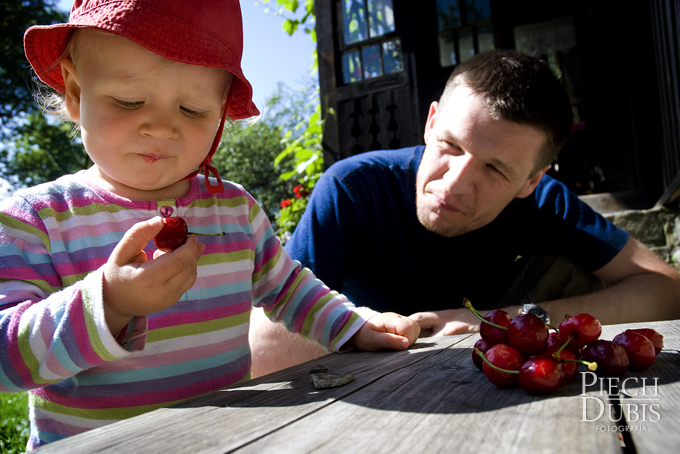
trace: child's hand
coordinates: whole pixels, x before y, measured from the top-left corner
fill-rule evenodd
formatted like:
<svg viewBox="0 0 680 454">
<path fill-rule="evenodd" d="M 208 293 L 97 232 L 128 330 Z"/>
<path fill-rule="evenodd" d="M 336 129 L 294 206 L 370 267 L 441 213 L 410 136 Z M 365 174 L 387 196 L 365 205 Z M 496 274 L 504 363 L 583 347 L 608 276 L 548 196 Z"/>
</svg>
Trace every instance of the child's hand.
<svg viewBox="0 0 680 454">
<path fill-rule="evenodd" d="M 388 350 L 405 350 L 417 340 L 420 332 L 420 326 L 413 320 L 395 313 L 387 312 L 375 316 L 369 319 L 355 335 L 349 340 L 349 344 L 361 350 L 369 351 Z"/>
<path fill-rule="evenodd" d="M 103 291 L 106 320 L 110 330 L 115 335 L 135 316 L 148 315 L 162 310 L 175 304 L 179 299 L 195 282 L 197 274 L 197 263 L 206 245 L 197 242 L 196 235 L 190 235 L 185 244 L 170 253 L 154 252 L 154 260 L 148 261 L 144 248 L 148 243 L 162 228 L 162 221 L 159 216 L 150 220 L 134 224 L 115 248 L 104 267 L 104 278 Z"/>
</svg>

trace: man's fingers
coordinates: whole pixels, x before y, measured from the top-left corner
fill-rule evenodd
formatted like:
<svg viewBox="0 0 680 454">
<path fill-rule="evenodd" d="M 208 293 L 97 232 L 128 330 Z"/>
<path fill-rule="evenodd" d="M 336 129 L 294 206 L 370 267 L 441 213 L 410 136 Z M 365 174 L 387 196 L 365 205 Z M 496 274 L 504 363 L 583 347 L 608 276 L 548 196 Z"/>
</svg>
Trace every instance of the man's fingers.
<svg viewBox="0 0 680 454">
<path fill-rule="evenodd" d="M 429 330 L 442 324 L 443 322 L 441 318 L 438 313 L 434 312 L 419 312 L 410 315 L 409 318 L 417 322 L 421 329 L 422 330 Z"/>
</svg>

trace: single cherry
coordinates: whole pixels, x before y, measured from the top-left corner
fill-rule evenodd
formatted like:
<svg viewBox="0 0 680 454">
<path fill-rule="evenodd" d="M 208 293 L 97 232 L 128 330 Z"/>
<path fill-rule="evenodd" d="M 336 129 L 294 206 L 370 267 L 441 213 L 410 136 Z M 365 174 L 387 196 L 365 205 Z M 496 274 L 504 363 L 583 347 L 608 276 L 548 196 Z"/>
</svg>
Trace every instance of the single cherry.
<svg viewBox="0 0 680 454">
<path fill-rule="evenodd" d="M 507 328 L 512 319 L 506 311 L 500 310 L 492 310 L 484 316 L 484 320 L 480 325 L 480 336 L 491 345 L 502 344 L 508 344 L 508 332 Z M 499 326 L 504 327 L 505 329 L 497 327 Z"/>
<path fill-rule="evenodd" d="M 512 364 L 512 368 L 502 367 L 509 362 L 503 355 L 503 359 L 495 358 L 494 353 L 498 352 L 512 356 L 519 355 L 517 351 L 503 344 L 496 344 L 484 355 L 477 349 L 476 354 L 483 358 L 483 369 L 488 379 L 497 386 L 503 388 L 514 387 L 518 385 L 526 392 L 530 394 L 546 394 L 556 391 L 565 381 L 564 365 L 560 362 L 548 355 L 539 355 L 529 358 L 516 370 L 516 364 Z"/>
<path fill-rule="evenodd" d="M 226 233 L 208 234 L 190 232 L 184 219 L 180 217 L 162 217 L 163 225 L 161 230 L 154 238 L 154 243 L 156 248 L 164 252 L 169 252 L 173 251 L 184 244 L 190 234 L 194 234 L 204 236 L 218 236 L 223 235 Z"/>
<path fill-rule="evenodd" d="M 173 251 L 185 243 L 189 234 L 187 225 L 183 218 L 179 217 L 167 217 L 162 218 L 163 224 L 162 230 L 154 237 L 154 243 L 157 249 L 165 252 L 169 252 Z"/>
<path fill-rule="evenodd" d="M 555 392 L 561 387 L 565 380 L 565 373 L 563 364 L 550 356 L 546 355 L 538 355 L 530 358 L 522 364 L 519 373 L 518 381 L 521 388 L 529 394 L 547 394 Z"/>
<path fill-rule="evenodd" d="M 564 375 L 564 382 L 568 381 L 576 375 L 578 371 L 578 366 L 580 362 L 576 356 L 569 350 L 566 349 L 559 352 L 552 352 L 553 357 L 559 361 L 563 365 Z"/>
<path fill-rule="evenodd" d="M 653 329 L 649 328 L 639 328 L 635 329 L 628 330 L 634 332 L 641 334 L 646 337 L 651 341 L 654 346 L 656 356 L 660 353 L 663 348 L 663 336 L 659 333 Z"/>
<path fill-rule="evenodd" d="M 546 350 L 549 333 L 547 326 L 539 317 L 533 314 L 523 314 L 513 318 L 508 326 L 508 335 L 509 345 L 517 350 L 523 355 L 527 356 L 540 354 Z"/>
<path fill-rule="evenodd" d="M 472 355 L 472 359 L 473 363 L 478 369 L 483 370 L 483 361 L 481 357 L 475 352 L 478 350 L 485 354 L 492 346 L 488 342 L 483 339 L 479 339 L 473 346 Z"/>
<path fill-rule="evenodd" d="M 484 356 L 486 360 L 483 365 L 483 372 L 491 383 L 500 388 L 510 388 L 518 386 L 518 372 L 524 360 L 522 356 L 516 349 L 504 344 L 496 344 L 489 349 Z"/>
<path fill-rule="evenodd" d="M 562 340 L 566 341 L 571 337 L 571 343 L 577 347 L 582 347 L 598 339 L 602 330 L 601 324 L 598 319 L 588 314 L 582 313 L 567 318 L 559 325 L 559 335 Z"/>
<path fill-rule="evenodd" d="M 627 330 L 613 337 L 613 342 L 622 346 L 625 350 L 629 359 L 631 369 L 642 370 L 652 365 L 656 355 L 654 346 L 648 338 L 641 334 L 631 330 Z"/>
<path fill-rule="evenodd" d="M 594 341 L 587 345 L 583 351 L 582 356 L 583 360 L 597 363 L 597 374 L 604 376 L 616 377 L 624 375 L 628 371 L 630 362 L 627 354 L 624 348 L 620 345 L 612 341 L 599 339 Z"/>
</svg>

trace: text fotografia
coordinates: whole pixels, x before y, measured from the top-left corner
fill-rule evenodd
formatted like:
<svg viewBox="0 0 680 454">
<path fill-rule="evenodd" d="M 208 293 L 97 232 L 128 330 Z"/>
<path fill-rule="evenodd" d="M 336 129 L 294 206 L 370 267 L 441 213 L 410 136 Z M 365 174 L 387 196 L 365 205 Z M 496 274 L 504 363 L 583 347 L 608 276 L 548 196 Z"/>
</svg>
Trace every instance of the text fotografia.
<svg viewBox="0 0 680 454">
<path fill-rule="evenodd" d="M 605 424 L 596 426 L 596 431 L 607 432 L 643 432 L 648 430 L 643 423 L 656 422 L 661 419 L 660 408 L 660 398 L 658 394 L 658 378 L 636 377 L 599 377 L 593 372 L 581 372 L 582 382 L 582 392 L 580 396 L 582 400 L 582 422 L 593 422 L 598 421 Z M 598 394 L 593 394 L 593 386 L 600 390 Z"/>
</svg>

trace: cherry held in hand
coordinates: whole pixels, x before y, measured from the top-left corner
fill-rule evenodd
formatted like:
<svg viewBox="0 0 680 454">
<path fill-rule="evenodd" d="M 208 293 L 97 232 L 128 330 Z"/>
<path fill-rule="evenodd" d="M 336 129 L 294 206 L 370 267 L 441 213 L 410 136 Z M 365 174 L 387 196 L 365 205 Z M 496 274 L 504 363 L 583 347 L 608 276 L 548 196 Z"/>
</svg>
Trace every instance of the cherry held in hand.
<svg viewBox="0 0 680 454">
<path fill-rule="evenodd" d="M 164 252 L 169 252 L 173 251 L 185 243 L 190 234 L 195 234 L 205 236 L 217 236 L 224 235 L 224 233 L 212 234 L 201 234 L 193 232 L 189 232 L 187 225 L 183 218 L 179 217 L 168 217 L 162 218 L 163 224 L 163 228 L 154 238 L 154 243 L 156 248 Z"/>
</svg>

